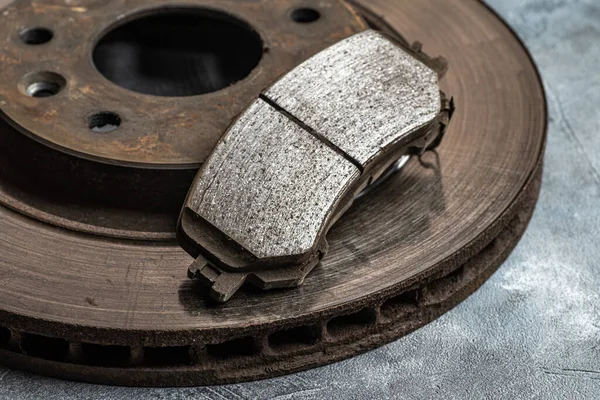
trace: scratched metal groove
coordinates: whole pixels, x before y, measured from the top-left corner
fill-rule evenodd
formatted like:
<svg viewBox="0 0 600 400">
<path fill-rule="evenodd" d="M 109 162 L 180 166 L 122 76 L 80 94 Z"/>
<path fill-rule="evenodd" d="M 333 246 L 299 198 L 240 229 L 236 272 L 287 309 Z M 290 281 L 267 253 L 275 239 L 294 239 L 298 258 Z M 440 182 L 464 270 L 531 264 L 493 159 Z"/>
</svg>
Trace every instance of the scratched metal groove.
<svg viewBox="0 0 600 400">
<path fill-rule="evenodd" d="M 102 240 L 36 223 L 4 208 L 0 209 L 1 249 L 0 270 L 2 274 L 0 325 L 13 329 L 7 343 L 14 348 L 31 333 L 69 339 L 67 354 L 79 363 L 86 351 L 80 343 L 116 344 L 128 347 L 127 359 L 132 363 L 120 376 L 136 376 L 141 382 L 150 369 L 135 372 L 135 366 L 149 351 L 142 347 L 179 346 L 195 342 L 216 345 L 233 337 L 262 333 L 252 338 L 262 353 L 269 333 L 294 326 L 320 323 L 326 338 L 330 327 L 350 326 L 351 333 L 322 363 L 350 356 L 407 333 L 456 304 L 483 281 L 514 246 L 532 211 L 544 142 L 545 118 L 543 95 L 535 69 L 520 44 L 504 24 L 479 1 L 444 2 L 436 0 L 386 2 L 382 0 L 368 3 L 409 39 L 422 41 L 428 54 L 444 54 L 452 67 L 443 84 L 444 91 L 455 96 L 458 111 L 439 153 L 439 169 L 425 168 L 413 160 L 402 174 L 357 203 L 331 232 L 329 256 L 299 290 L 268 294 L 244 293 L 218 309 L 207 307 L 191 283 L 181 275 L 191 260 L 177 247 L 165 244 L 148 245 L 114 240 Z M 394 324 L 381 321 L 381 305 L 417 283 L 424 284 L 429 278 L 436 289 L 438 302 L 427 303 L 420 320 L 405 324 L 403 329 L 384 330 Z M 198 376 L 196 382 L 219 381 L 276 375 L 309 366 L 316 359 L 308 357 L 273 369 L 256 365 L 256 359 L 232 362 L 229 376 Z M 14 353 L 18 362 L 35 370 L 48 372 L 69 366 L 73 375 L 84 368 L 75 363 L 50 363 Z M 480 259 L 476 272 L 467 279 L 458 297 L 450 288 L 460 282 L 467 261 Z M 484 249 L 508 229 L 509 238 L 488 258 Z M 337 315 L 360 311 L 367 310 L 352 321 L 332 323 Z M 182 366 L 169 372 L 188 371 L 189 381 L 171 384 L 190 384 L 194 379 L 188 368 Z M 244 375 L 244 368 L 260 368 L 259 373 Z M 521 198 L 529 184 L 533 193 Z M 327 355 L 327 347 L 320 347 L 321 354 Z M 361 346 L 361 340 L 373 341 Z"/>
</svg>

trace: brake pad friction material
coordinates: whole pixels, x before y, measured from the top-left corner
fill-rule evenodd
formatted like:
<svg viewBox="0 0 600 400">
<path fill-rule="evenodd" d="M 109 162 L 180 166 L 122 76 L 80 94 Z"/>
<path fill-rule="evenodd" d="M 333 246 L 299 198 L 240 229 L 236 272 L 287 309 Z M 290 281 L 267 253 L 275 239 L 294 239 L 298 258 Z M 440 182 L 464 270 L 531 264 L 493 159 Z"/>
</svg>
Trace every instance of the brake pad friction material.
<svg viewBox="0 0 600 400">
<path fill-rule="evenodd" d="M 328 250 L 325 236 L 330 227 L 348 208 L 357 195 L 403 155 L 418 153 L 439 142 L 451 114 L 449 103 L 439 89 L 437 73 L 407 49 L 400 47 L 376 31 L 365 31 L 342 41 L 311 58 L 284 76 L 249 106 L 229 128 L 199 172 L 187 198 L 179 222 L 178 233 L 181 246 L 198 259 L 189 270 L 190 277 L 200 279 L 212 287 L 211 296 L 219 302 L 227 301 L 245 281 L 263 289 L 299 286 Z"/>
<path fill-rule="evenodd" d="M 359 176 L 358 168 L 263 101 L 258 99 L 246 111 L 217 146 L 199 176 L 189 205 L 191 209 L 259 259 L 304 255 L 313 249 L 325 221 L 342 195 Z"/>
<path fill-rule="evenodd" d="M 402 139 L 404 135 L 431 122 L 440 112 L 441 103 L 437 72 L 377 32 L 371 30 L 360 33 L 338 43 L 308 60 L 276 82 L 265 94 L 272 101 L 316 131 L 355 160 L 365 168 L 387 147 Z"/>
</svg>

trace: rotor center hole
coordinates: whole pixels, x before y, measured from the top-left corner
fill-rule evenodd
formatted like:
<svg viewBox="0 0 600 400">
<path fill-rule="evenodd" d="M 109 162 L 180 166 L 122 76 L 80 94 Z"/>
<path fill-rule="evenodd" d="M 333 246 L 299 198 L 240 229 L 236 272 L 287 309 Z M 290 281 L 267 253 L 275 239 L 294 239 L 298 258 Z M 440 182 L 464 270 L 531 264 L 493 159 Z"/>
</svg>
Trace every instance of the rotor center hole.
<svg viewBox="0 0 600 400">
<path fill-rule="evenodd" d="M 98 70 L 109 80 L 122 87 L 140 93 L 159 96 L 192 96 L 218 91 L 248 76 L 258 64 L 263 55 L 263 46 L 261 38 L 249 25 L 225 13 L 198 8 L 179 8 L 175 10 L 157 11 L 151 15 L 136 18 L 110 31 L 101 38 L 93 52 L 93 61 Z"/>
</svg>

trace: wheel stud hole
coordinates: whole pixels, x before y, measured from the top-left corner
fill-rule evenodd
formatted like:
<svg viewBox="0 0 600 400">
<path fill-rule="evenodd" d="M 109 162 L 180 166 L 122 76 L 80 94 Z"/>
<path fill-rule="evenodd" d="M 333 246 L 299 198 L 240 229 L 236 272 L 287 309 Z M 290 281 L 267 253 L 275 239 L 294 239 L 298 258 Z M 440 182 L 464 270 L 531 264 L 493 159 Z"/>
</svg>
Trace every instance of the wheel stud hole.
<svg viewBox="0 0 600 400">
<path fill-rule="evenodd" d="M 41 98 L 54 96 L 56 94 L 60 91 L 59 85 L 53 82 L 42 81 L 40 82 L 35 82 L 28 86 L 27 91 L 28 95 L 32 97 L 36 97 Z"/>
<path fill-rule="evenodd" d="M 99 112 L 88 116 L 88 127 L 91 131 L 99 133 L 106 133 L 114 131 L 119 127 L 121 123 L 121 119 L 119 115 L 115 113 L 111 112 Z"/>
<path fill-rule="evenodd" d="M 298 23 L 311 23 L 319 20 L 321 16 L 320 12 L 312 8 L 302 7 L 304 8 L 298 8 L 292 11 L 291 16 L 292 20 Z"/>
<path fill-rule="evenodd" d="M 47 71 L 36 72 L 25 75 L 18 83 L 19 90 L 24 94 L 31 97 L 42 98 L 54 96 L 60 92 L 66 85 L 66 81 L 64 77 L 56 73 Z"/>
<path fill-rule="evenodd" d="M 28 45 L 37 45 L 44 44 L 48 42 L 52 39 L 54 35 L 52 31 L 46 28 L 40 27 L 35 28 L 27 29 L 21 32 L 20 35 L 22 42 Z"/>
</svg>

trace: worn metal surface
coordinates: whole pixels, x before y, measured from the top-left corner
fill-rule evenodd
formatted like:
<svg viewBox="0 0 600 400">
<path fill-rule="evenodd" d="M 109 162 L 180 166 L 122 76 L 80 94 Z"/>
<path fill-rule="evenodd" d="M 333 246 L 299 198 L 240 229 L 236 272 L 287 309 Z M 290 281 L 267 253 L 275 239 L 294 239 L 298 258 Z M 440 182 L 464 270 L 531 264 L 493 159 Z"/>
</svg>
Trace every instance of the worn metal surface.
<svg viewBox="0 0 600 400">
<path fill-rule="evenodd" d="M 351 37 L 316 55 L 277 81 L 265 94 L 270 99 L 331 142 L 365 168 L 387 149 L 411 132 L 430 123 L 440 112 L 441 103 L 437 73 L 410 54 L 374 31 L 367 31 Z"/>
</svg>

